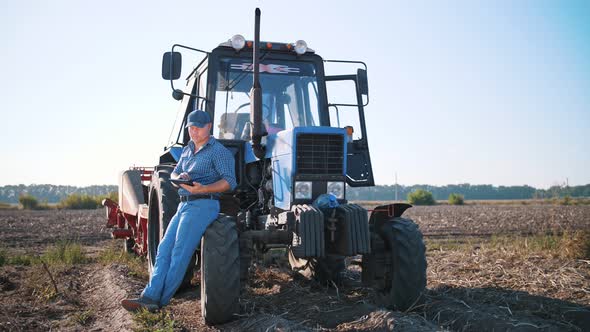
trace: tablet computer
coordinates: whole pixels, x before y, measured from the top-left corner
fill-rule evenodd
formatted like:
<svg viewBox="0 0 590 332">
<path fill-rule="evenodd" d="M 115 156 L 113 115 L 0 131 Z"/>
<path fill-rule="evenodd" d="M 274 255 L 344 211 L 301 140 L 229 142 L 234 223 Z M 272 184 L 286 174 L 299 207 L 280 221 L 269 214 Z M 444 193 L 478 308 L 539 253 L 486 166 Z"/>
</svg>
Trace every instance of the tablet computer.
<svg viewBox="0 0 590 332">
<path fill-rule="evenodd" d="M 180 178 L 176 179 L 170 179 L 170 180 L 173 184 L 180 185 L 178 184 L 183 184 L 191 186 L 193 185 L 193 181 L 189 179 L 185 179 Z"/>
</svg>

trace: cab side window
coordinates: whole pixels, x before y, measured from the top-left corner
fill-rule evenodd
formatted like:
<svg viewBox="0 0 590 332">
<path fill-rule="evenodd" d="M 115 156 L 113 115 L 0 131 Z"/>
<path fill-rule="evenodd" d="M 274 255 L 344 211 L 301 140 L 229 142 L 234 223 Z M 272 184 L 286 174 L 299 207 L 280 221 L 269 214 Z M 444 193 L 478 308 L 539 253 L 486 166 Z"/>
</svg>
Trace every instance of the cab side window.
<svg viewBox="0 0 590 332">
<path fill-rule="evenodd" d="M 346 105 L 329 106 L 330 126 L 333 127 L 343 128 L 349 126 L 353 128 L 353 140 L 359 140 L 363 138 L 360 123 L 360 117 L 359 108 L 357 104 L 357 93 L 355 81 L 351 80 L 344 80 L 340 81 L 327 81 L 326 84 L 329 104 L 344 104 Z"/>
</svg>

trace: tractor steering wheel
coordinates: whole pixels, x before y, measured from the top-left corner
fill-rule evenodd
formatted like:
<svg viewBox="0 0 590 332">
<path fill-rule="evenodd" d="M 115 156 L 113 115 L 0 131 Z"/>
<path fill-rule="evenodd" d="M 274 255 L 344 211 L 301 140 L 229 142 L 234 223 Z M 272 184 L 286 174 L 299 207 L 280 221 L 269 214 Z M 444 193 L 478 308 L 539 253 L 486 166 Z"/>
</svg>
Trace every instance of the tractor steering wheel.
<svg viewBox="0 0 590 332">
<path fill-rule="evenodd" d="M 239 110 L 251 104 L 252 103 L 248 102 L 246 103 L 245 103 L 239 106 L 234 112 L 234 113 L 238 113 Z M 268 105 L 264 104 L 262 104 L 263 108 L 266 108 L 269 112 L 268 111 L 269 115 L 271 110 L 270 107 Z"/>
<path fill-rule="evenodd" d="M 233 128 L 227 128 L 226 127 L 225 132 L 236 134 L 235 132 L 237 128 L 238 124 L 237 120 Z M 241 104 L 234 112 L 234 114 L 236 114 L 243 108 L 250 105 L 249 101 L 248 103 Z M 263 104 L 262 103 L 262 107 L 267 109 L 268 110 L 268 114 L 270 114 L 271 111 L 270 106 Z M 243 135 L 243 129 L 242 131 L 242 137 Z"/>
</svg>

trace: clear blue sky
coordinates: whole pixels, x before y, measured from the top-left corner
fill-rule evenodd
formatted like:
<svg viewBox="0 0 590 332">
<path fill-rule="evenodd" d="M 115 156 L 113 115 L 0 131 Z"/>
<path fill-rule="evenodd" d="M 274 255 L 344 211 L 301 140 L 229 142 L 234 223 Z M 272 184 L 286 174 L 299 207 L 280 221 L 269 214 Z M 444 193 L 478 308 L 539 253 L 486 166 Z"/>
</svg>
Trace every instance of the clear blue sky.
<svg viewBox="0 0 590 332">
<path fill-rule="evenodd" d="M 76 185 L 117 184 L 118 173 L 132 165 L 153 166 L 166 143 L 176 115 L 177 103 L 171 98 L 169 83 L 160 79 L 161 55 L 175 42 L 209 50 L 238 32 L 253 39 L 253 11 L 256 6 L 262 9 L 261 39 L 287 42 L 303 39 L 325 59 L 355 59 L 367 62 L 371 102 L 366 112 L 373 168 L 377 184 L 392 184 L 395 171 L 401 184 L 427 183 L 437 185 L 463 183 L 546 187 L 569 180 L 570 185 L 590 184 L 590 1 L 429 1 L 425 2 L 371 1 L 184 1 L 55 1 L 3 1 L 0 5 L 0 62 L 3 68 L 0 83 L 0 154 L 1 158 L 0 185 L 43 183 Z"/>
</svg>

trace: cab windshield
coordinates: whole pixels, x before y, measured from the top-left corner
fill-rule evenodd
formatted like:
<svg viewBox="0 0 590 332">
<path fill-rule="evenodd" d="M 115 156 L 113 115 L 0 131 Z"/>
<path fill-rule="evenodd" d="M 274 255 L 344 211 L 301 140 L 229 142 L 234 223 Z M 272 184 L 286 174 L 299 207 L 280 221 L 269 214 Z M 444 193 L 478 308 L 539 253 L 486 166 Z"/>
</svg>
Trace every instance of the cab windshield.
<svg viewBox="0 0 590 332">
<path fill-rule="evenodd" d="M 305 126 L 320 126 L 319 105 L 315 65 L 310 62 L 264 59 L 264 55 L 260 65 L 260 82 L 262 89 L 262 104 L 263 122 L 269 134 L 275 134 L 282 130 Z M 216 75 L 214 134 L 216 138 L 250 140 L 250 91 L 253 79 L 253 69 L 251 59 L 239 58 L 220 58 L 219 69 Z"/>
</svg>

